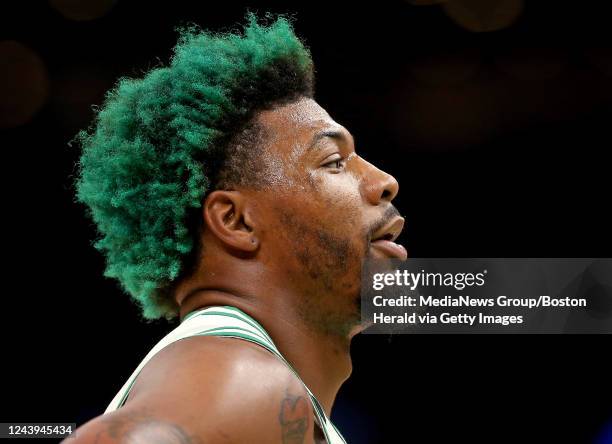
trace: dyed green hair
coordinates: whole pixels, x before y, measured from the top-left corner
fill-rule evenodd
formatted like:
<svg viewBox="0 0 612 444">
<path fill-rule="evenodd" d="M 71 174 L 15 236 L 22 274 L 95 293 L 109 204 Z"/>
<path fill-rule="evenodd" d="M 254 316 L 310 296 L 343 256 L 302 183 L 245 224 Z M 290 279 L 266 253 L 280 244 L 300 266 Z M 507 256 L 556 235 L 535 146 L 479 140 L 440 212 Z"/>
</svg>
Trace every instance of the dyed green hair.
<svg viewBox="0 0 612 444">
<path fill-rule="evenodd" d="M 100 235 L 93 245 L 106 256 L 105 276 L 118 279 L 122 286 L 142 307 L 143 316 L 148 319 L 174 318 L 179 310 L 172 294 L 173 285 L 193 267 L 194 251 L 198 250 L 198 225 L 194 220 L 201 217 L 200 210 L 205 194 L 220 185 L 230 186 L 232 182 L 244 182 L 246 176 L 257 182 L 253 159 L 257 153 L 252 121 L 257 111 L 313 94 L 313 64 L 308 50 L 295 35 L 290 22 L 281 16 L 262 23 L 249 13 L 243 33 L 212 34 L 195 27 L 182 29 L 169 66 L 155 68 L 139 79 L 123 78 L 109 91 L 92 127 L 78 135 L 82 150 L 75 187 L 78 201 L 88 206 L 88 212 L 97 226 Z"/>
</svg>

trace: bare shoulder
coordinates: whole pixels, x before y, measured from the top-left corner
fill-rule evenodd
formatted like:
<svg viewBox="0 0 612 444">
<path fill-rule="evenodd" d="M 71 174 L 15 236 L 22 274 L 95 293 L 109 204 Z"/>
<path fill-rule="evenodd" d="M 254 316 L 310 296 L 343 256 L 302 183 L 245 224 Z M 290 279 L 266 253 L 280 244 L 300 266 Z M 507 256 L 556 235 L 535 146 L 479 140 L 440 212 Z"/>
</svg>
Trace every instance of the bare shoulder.
<svg viewBox="0 0 612 444">
<path fill-rule="evenodd" d="M 300 381 L 286 365 L 271 353 L 256 344 L 232 338 L 210 337 L 193 337 L 176 342 L 160 352 L 143 369 L 125 406 L 113 413 L 99 417 L 78 430 L 75 444 L 90 442 L 98 444 L 130 442 L 135 443 L 141 442 L 156 443 L 215 443 L 236 442 L 281 443 L 313 443 L 314 414 L 308 394 Z M 154 435 L 166 438 L 156 441 L 149 438 Z"/>
<path fill-rule="evenodd" d="M 140 406 L 138 407 L 123 408 L 111 413 L 95 418 L 79 428 L 74 434 L 64 440 L 63 444 L 174 444 L 203 444 L 207 442 L 180 424 L 169 421 L 153 409 Z"/>
</svg>

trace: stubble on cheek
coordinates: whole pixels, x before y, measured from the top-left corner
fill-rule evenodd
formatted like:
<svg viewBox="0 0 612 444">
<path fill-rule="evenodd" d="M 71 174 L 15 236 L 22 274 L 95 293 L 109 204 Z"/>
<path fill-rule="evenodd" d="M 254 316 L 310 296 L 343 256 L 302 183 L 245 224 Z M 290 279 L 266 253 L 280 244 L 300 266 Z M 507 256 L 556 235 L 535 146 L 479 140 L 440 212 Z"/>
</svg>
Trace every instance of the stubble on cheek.
<svg viewBox="0 0 612 444">
<path fill-rule="evenodd" d="M 317 204 L 307 205 L 279 205 L 276 210 L 290 258 L 300 275 L 296 280 L 302 280 L 304 297 L 300 311 L 302 318 L 319 331 L 344 336 L 360 321 L 359 296 L 362 260 L 367 250 L 364 240 L 367 236 L 354 232 L 358 229 L 355 223 L 360 220 L 356 211 L 321 198 Z M 328 215 L 322 220 L 317 218 L 317 214 L 321 207 L 325 211 L 341 211 L 336 221 Z M 337 228 L 340 221 L 344 222 L 339 227 L 346 227 L 344 233 Z M 311 214 L 307 211 L 310 206 Z"/>
<path fill-rule="evenodd" d="M 288 250 L 295 258 L 302 273 L 312 282 L 316 282 L 322 291 L 331 292 L 336 290 L 337 278 L 346 274 L 348 270 L 349 258 L 353 256 L 349 240 L 332 235 L 323 228 L 314 226 L 313 220 L 309 224 L 296 214 L 284 209 L 278 209 L 280 222 L 284 228 Z"/>
</svg>

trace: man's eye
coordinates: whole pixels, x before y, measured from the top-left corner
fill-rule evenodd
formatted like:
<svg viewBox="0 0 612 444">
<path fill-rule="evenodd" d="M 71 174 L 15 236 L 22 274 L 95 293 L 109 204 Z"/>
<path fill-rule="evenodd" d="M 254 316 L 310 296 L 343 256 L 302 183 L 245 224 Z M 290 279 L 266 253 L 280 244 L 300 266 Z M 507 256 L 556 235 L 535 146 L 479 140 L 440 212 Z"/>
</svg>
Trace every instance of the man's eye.
<svg viewBox="0 0 612 444">
<path fill-rule="evenodd" d="M 344 159 L 340 158 L 338 159 L 336 159 L 325 164 L 322 166 L 329 168 L 342 169 L 344 166 Z"/>
</svg>

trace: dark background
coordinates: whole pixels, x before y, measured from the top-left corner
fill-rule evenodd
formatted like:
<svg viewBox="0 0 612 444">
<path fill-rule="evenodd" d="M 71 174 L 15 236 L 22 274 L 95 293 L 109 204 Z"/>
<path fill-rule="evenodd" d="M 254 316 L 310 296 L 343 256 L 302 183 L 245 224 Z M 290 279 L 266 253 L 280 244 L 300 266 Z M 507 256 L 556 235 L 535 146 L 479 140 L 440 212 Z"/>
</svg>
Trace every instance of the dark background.
<svg viewBox="0 0 612 444">
<path fill-rule="evenodd" d="M 250 3 L 252 10 L 296 13 L 296 29 L 310 47 L 317 67 L 317 100 L 355 135 L 359 154 L 396 177 L 402 188 L 395 203 L 408 220 L 401 240 L 413 257 L 612 257 L 610 210 L 610 161 L 612 102 L 611 8 L 607 2 L 573 2 L 534 0 L 454 0 L 442 5 L 414 5 L 431 0 L 312 4 Z M 243 20 L 246 5 L 233 2 L 62 1 L 45 2 L 1 2 L 0 11 L 0 145 L 2 152 L 5 238 L 2 406 L 1 421 L 61 421 L 82 423 L 101 413 L 144 355 L 173 326 L 161 321 L 148 326 L 138 321 L 138 311 L 113 281 L 102 278 L 103 258 L 89 245 L 96 234 L 82 207 L 74 204 L 71 186 L 78 149 L 67 142 L 93 118 L 92 106 L 101 104 L 105 92 L 121 75 L 135 76 L 168 59 L 176 39 L 175 26 L 193 21 L 207 28 L 227 30 Z M 339 394 L 332 417 L 350 443 L 531 442 L 612 443 L 612 345 L 611 336 L 411 336 L 358 336 L 353 343 L 354 373 Z"/>
</svg>

